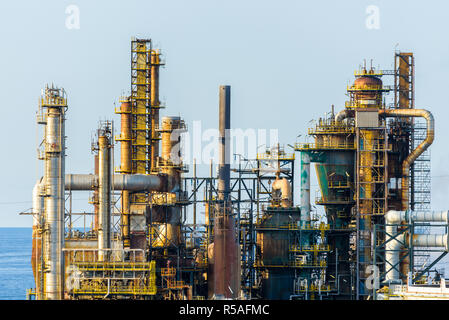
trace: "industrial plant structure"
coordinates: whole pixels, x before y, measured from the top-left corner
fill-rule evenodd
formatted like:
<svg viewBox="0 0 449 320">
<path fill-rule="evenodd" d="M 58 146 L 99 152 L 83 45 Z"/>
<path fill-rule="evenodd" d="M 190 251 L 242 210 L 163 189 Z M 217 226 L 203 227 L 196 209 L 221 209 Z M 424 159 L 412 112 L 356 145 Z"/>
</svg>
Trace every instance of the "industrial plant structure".
<svg viewBox="0 0 449 320">
<path fill-rule="evenodd" d="M 397 297 L 398 287 L 421 284 L 448 250 L 448 212 L 430 212 L 430 159 L 428 149 L 434 139 L 434 119 L 429 110 L 414 107 L 414 58 L 412 53 L 395 53 L 395 70 L 383 71 L 363 66 L 355 74 L 355 82 L 346 88 L 349 98 L 343 110 L 335 113 L 334 108 L 309 129 L 307 142 L 296 142 L 290 154 L 280 145 L 271 146 L 254 159 L 241 159 L 237 166 L 230 168 L 230 86 L 219 87 L 219 151 L 218 175 L 214 175 L 212 162 L 209 176 L 197 176 L 195 162 L 190 169 L 183 161 L 179 148 L 186 125 L 181 117 L 160 117 L 159 72 L 162 63 L 160 50 L 154 49 L 150 39 L 131 39 L 131 94 L 121 98 L 121 106 L 114 111 L 120 115 L 120 134 L 115 137 L 113 121 L 100 122 L 92 147 L 95 173 L 73 174 L 65 172 L 65 125 L 68 102 L 64 89 L 46 86 L 40 99 L 36 122 L 44 126 L 44 135 L 38 154 L 45 168 L 43 177 L 37 181 L 33 191 L 33 230 L 32 263 L 36 287 L 28 293 L 36 299 L 366 299 Z M 92 214 L 72 212 L 72 194 L 80 190 L 91 191 Z M 321 195 L 314 202 L 325 210 L 322 216 L 311 202 L 311 163 L 315 165 Z M 300 156 L 300 206 L 294 206 L 295 150 Z M 90 228 L 80 230 L 72 227 L 77 215 L 89 216 L 92 221 Z M 114 169 L 113 148 L 120 144 L 120 166 Z M 395 94 L 393 103 L 387 105 L 384 95 L 391 91 Z M 381 79 L 390 76 L 394 84 L 386 87 Z M 205 213 L 205 223 L 199 223 L 198 210 Z M 436 234 L 432 229 L 443 228 L 444 233 Z M 193 223 L 187 223 L 187 213 L 192 215 Z M 435 260 L 430 252 L 440 252 Z"/>
</svg>

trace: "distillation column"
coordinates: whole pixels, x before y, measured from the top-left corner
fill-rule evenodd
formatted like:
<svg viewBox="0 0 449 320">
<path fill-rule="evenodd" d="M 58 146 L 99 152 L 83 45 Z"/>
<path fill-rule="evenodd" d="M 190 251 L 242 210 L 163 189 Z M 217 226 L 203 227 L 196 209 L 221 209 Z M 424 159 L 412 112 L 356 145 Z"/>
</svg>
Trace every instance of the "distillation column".
<svg viewBox="0 0 449 320">
<path fill-rule="evenodd" d="M 173 117 L 163 117 L 161 123 L 161 128 L 157 130 L 161 133 L 162 151 L 161 157 L 159 161 L 158 167 L 161 173 L 166 175 L 166 185 L 165 190 L 170 194 L 175 194 L 178 201 L 182 195 L 181 184 L 181 173 L 183 165 L 181 159 L 180 149 L 181 137 L 181 133 L 185 131 L 185 122 L 179 117 L 171 116 Z M 165 208 L 165 215 L 164 222 L 158 226 L 158 236 L 155 240 L 155 245 L 159 245 L 163 247 L 178 247 L 181 241 L 181 207 L 178 205 L 170 205 Z"/>
<path fill-rule="evenodd" d="M 310 204 L 310 155 L 305 152 L 301 152 L 301 181 L 300 186 L 301 184 L 301 222 L 310 221 L 310 209 L 311 211 Z"/>
<path fill-rule="evenodd" d="M 368 71 L 364 68 L 361 72 L 356 73 L 356 79 L 348 91 L 351 95 L 351 103 L 355 110 L 355 121 L 357 154 L 356 161 L 357 168 L 356 173 L 356 201 L 357 223 L 357 278 L 358 276 L 356 291 L 358 297 L 367 295 L 365 284 L 370 272 L 370 267 L 372 263 L 372 226 L 381 219 L 387 208 L 387 174 L 386 170 L 388 145 L 385 125 L 379 119 L 379 110 L 383 108 L 382 101 L 383 93 L 388 91 L 383 85 L 380 78 L 383 74 L 375 72 L 373 68 Z"/>
<path fill-rule="evenodd" d="M 121 158 L 120 173 L 125 174 L 132 174 L 132 147 L 131 143 L 132 139 L 131 122 L 131 103 L 129 99 L 121 100 L 120 115 L 121 113 L 121 132 L 120 137 L 115 140 L 120 141 L 121 151 Z M 124 247 L 130 247 L 130 232 L 129 227 L 130 205 L 130 194 L 129 190 L 123 190 L 121 196 L 121 207 L 122 211 L 121 220 L 121 229 L 123 244 Z"/>
<path fill-rule="evenodd" d="M 150 55 L 151 62 L 150 66 L 151 70 L 151 131 L 151 172 L 157 172 L 157 167 L 156 163 L 159 155 L 159 137 L 157 129 L 159 125 L 159 111 L 160 107 L 159 94 L 159 69 L 161 64 L 160 57 L 160 53 L 158 49 L 154 50 L 151 50 Z"/>
<path fill-rule="evenodd" d="M 45 173 L 44 177 L 45 199 L 44 230 L 44 243 L 43 247 L 44 257 L 44 264 L 43 269 L 45 273 L 44 277 L 45 281 L 44 295 L 45 299 L 63 299 L 64 263 L 64 258 L 62 249 L 64 248 L 64 223 L 65 203 L 64 199 L 65 185 L 65 167 L 64 163 L 65 151 L 65 138 L 64 117 L 67 107 L 64 89 L 49 88 L 47 87 L 41 101 L 41 109 L 46 108 L 45 145 Z"/>
<path fill-rule="evenodd" d="M 98 184 L 99 205 L 98 222 L 99 226 L 98 231 L 98 239 L 99 261 L 103 261 L 107 260 L 107 249 L 111 249 L 111 238 L 110 234 L 111 216 L 111 151 L 112 146 L 111 137 L 112 132 L 108 122 L 103 127 L 98 130 L 98 161 L 99 165 Z"/>
</svg>

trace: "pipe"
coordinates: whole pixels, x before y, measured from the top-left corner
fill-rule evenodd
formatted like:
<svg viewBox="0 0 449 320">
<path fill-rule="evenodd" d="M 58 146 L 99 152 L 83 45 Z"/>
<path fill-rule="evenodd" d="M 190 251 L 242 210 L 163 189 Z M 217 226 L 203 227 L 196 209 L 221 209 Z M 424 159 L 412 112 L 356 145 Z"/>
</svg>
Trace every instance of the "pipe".
<svg viewBox="0 0 449 320">
<path fill-rule="evenodd" d="M 99 226 L 98 221 L 99 210 L 98 199 L 99 195 L 98 194 L 98 188 L 95 188 L 93 192 L 93 196 L 94 212 L 94 231 L 98 231 Z M 99 158 L 98 154 L 95 154 L 94 157 L 94 173 L 95 175 L 99 175 Z"/>
<path fill-rule="evenodd" d="M 113 189 L 118 190 L 135 192 L 146 191 L 155 191 L 160 189 L 163 184 L 163 178 L 157 175 L 131 174 L 117 174 L 113 176 Z M 67 174 L 65 180 L 65 189 L 68 190 L 87 191 L 99 186 L 98 176 L 91 174 Z"/>
<path fill-rule="evenodd" d="M 107 258 L 104 249 L 110 249 L 111 245 L 110 233 L 111 205 L 111 153 L 110 138 L 107 131 L 108 127 L 104 130 L 98 130 L 103 133 L 98 137 L 99 153 L 99 185 L 98 189 L 99 199 L 99 222 L 98 237 L 99 261 L 105 261 Z"/>
<path fill-rule="evenodd" d="M 342 109 L 344 110 L 339 111 L 336 116 L 335 119 L 336 122 L 340 122 L 347 118 L 353 118 L 354 116 L 354 110 L 346 109 Z"/>
<path fill-rule="evenodd" d="M 402 234 L 397 237 L 398 227 L 399 224 L 407 222 L 441 222 L 448 223 L 449 219 L 449 211 L 435 212 L 411 212 L 390 210 L 385 214 L 386 234 L 386 250 L 385 254 L 386 268 L 391 270 L 387 270 L 385 280 L 388 282 L 399 280 L 399 272 L 397 268 L 399 261 L 399 256 L 402 244 L 409 240 Z M 448 251 L 448 234 L 442 235 L 413 235 L 412 244 L 413 246 L 422 247 L 443 247 Z"/>
<path fill-rule="evenodd" d="M 434 120 L 433 116 L 429 111 L 422 109 L 381 109 L 378 114 L 388 117 L 422 117 L 426 120 L 427 126 L 427 134 L 425 139 L 420 143 L 416 149 L 412 151 L 404 161 L 402 165 L 402 183 L 401 187 L 402 191 L 402 210 L 408 210 L 409 206 L 408 191 L 409 193 L 409 173 L 410 167 L 413 163 L 432 143 L 434 139 Z"/>
<path fill-rule="evenodd" d="M 43 195 L 44 187 L 44 182 L 42 177 L 36 183 L 33 189 L 32 196 L 32 212 L 33 216 L 32 239 L 32 251 L 31 262 L 36 289 L 36 293 L 38 298 L 40 299 L 41 285 L 39 268 L 38 267 L 41 260 L 42 250 L 42 240 L 40 230 L 42 226 L 41 225 L 42 215 L 44 211 L 44 199 Z"/>
</svg>

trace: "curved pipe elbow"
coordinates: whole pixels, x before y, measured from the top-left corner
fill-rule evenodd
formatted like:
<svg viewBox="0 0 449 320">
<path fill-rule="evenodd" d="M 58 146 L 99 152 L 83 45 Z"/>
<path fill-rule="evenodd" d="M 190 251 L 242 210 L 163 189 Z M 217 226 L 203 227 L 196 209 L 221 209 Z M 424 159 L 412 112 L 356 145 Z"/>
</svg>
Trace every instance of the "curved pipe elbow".
<svg viewBox="0 0 449 320">
<path fill-rule="evenodd" d="M 387 117 L 423 117 L 426 121 L 427 129 L 426 138 L 419 144 L 417 148 L 410 153 L 408 157 L 404 160 L 403 167 L 403 173 L 408 176 L 408 170 L 411 164 L 433 143 L 434 139 L 434 118 L 431 112 L 427 110 L 423 109 L 381 109 L 378 114 Z M 405 173 L 406 168 L 407 172 Z"/>
<path fill-rule="evenodd" d="M 335 121 L 340 122 L 344 120 L 345 119 L 349 118 L 353 118 L 354 116 L 354 110 L 346 109 L 344 109 L 337 113 L 336 118 L 335 116 Z"/>
<path fill-rule="evenodd" d="M 434 118 L 431 112 L 427 110 L 423 109 L 379 109 L 379 115 L 387 117 L 421 117 L 426 120 L 427 130 L 426 137 L 408 156 L 404 161 L 402 165 L 402 209 L 407 211 L 408 207 L 408 195 L 409 183 L 408 178 L 410 167 L 419 156 L 433 143 L 434 139 Z"/>
</svg>

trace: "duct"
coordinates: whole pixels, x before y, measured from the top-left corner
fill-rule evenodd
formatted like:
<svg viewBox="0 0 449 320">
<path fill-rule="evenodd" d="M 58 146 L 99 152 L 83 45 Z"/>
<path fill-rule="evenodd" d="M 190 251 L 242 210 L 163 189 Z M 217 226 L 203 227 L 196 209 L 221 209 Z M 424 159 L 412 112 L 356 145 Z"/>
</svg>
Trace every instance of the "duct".
<svg viewBox="0 0 449 320">
<path fill-rule="evenodd" d="M 429 111 L 422 109 L 381 109 L 378 114 L 388 117 L 422 117 L 426 119 L 427 125 L 427 134 L 425 140 L 419 144 L 417 148 L 411 152 L 408 156 L 404 161 L 402 165 L 402 183 L 401 187 L 402 191 L 402 209 L 407 211 L 409 204 L 408 194 L 409 190 L 409 173 L 410 167 L 413 163 L 432 143 L 434 139 L 434 120 L 433 116 Z"/>
<path fill-rule="evenodd" d="M 163 183 L 161 177 L 156 175 L 132 174 L 118 174 L 113 176 L 113 190 L 125 190 L 134 192 L 145 191 L 154 191 L 160 189 Z M 98 176 L 91 174 L 67 174 L 65 181 L 65 190 L 74 190 L 83 191 L 91 190 L 99 185 Z"/>
<path fill-rule="evenodd" d="M 399 272 L 397 269 L 399 261 L 399 256 L 402 245 L 408 241 L 403 233 L 397 236 L 398 230 L 398 225 L 405 222 L 441 222 L 448 223 L 449 219 L 449 211 L 435 212 L 411 212 L 390 210 L 385 216 L 386 232 L 386 250 L 385 254 L 386 268 L 389 269 L 386 273 L 385 281 L 390 282 L 399 280 Z M 448 251 L 448 234 L 442 235 L 413 235 L 412 244 L 413 246 L 422 247 L 443 247 Z"/>
<path fill-rule="evenodd" d="M 344 109 L 337 113 L 337 114 L 335 118 L 335 121 L 340 122 L 347 118 L 351 118 L 354 117 L 354 110 L 346 109 Z"/>
</svg>

